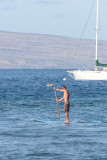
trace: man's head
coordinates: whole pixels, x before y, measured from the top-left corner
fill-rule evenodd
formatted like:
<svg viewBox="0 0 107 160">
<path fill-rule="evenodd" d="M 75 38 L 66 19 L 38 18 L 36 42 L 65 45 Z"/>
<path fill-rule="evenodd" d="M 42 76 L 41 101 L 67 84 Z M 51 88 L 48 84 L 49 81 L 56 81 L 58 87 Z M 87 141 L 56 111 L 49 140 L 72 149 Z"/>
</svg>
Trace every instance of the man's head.
<svg viewBox="0 0 107 160">
<path fill-rule="evenodd" d="M 62 89 L 66 89 L 66 86 L 62 86 Z"/>
</svg>

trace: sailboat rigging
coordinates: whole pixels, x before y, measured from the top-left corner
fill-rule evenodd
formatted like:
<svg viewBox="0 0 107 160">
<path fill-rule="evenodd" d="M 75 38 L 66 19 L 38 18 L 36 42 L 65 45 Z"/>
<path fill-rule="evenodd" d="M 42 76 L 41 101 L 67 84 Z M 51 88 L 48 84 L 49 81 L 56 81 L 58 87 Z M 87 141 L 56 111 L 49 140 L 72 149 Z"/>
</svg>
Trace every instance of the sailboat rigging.
<svg viewBox="0 0 107 160">
<path fill-rule="evenodd" d="M 98 57 L 98 14 L 99 4 L 99 0 L 96 0 L 97 2 L 96 18 L 96 45 L 95 60 L 95 71 L 87 71 L 77 70 L 71 71 L 67 71 L 71 77 L 72 76 L 75 80 L 107 80 L 107 64 L 103 64 L 99 62 Z M 103 71 L 98 71 L 98 68 L 99 66 L 104 67 L 106 68 L 103 68 Z"/>
</svg>

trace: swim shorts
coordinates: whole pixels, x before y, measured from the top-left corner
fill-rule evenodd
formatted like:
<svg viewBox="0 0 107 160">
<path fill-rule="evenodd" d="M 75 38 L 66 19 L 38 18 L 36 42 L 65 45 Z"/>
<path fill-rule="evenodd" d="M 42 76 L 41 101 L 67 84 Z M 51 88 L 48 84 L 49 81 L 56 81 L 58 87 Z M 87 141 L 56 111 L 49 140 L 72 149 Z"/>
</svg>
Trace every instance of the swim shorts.
<svg viewBox="0 0 107 160">
<path fill-rule="evenodd" d="M 64 106 L 64 112 L 69 112 L 70 103 L 66 103 L 65 101 Z"/>
</svg>

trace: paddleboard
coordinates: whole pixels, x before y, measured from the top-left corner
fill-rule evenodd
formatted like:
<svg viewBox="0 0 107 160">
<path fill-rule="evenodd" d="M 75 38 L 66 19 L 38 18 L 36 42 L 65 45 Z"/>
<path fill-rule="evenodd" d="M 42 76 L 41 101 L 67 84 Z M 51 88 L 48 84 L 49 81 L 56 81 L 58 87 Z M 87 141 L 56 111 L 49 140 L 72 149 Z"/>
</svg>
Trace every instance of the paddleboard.
<svg viewBox="0 0 107 160">
<path fill-rule="evenodd" d="M 63 121 L 58 120 L 60 121 L 52 121 L 44 120 L 32 119 L 32 120 L 36 122 L 47 123 L 58 123 L 67 124 L 80 123 L 102 123 L 102 121 L 90 121 L 84 122 L 86 121 L 79 121 L 78 122 L 72 121 L 68 122 L 70 123 L 66 123 Z"/>
<path fill-rule="evenodd" d="M 34 119 L 35 123 L 36 122 L 49 123 L 60 123 L 67 124 L 63 121 L 52 121 L 44 120 L 40 120 Z M 70 122 L 68 123 L 72 123 L 74 122 Z"/>
</svg>

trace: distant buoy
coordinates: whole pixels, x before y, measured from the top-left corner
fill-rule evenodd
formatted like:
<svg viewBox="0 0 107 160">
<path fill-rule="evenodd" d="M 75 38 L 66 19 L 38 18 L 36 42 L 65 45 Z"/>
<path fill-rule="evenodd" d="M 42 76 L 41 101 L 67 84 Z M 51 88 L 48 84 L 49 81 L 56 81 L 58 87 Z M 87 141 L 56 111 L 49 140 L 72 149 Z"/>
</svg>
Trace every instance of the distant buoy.
<svg viewBox="0 0 107 160">
<path fill-rule="evenodd" d="M 53 86 L 52 83 L 48 83 L 50 84 L 47 84 L 47 86 Z"/>
<path fill-rule="evenodd" d="M 63 78 L 64 81 L 66 81 L 66 78 Z"/>
</svg>

